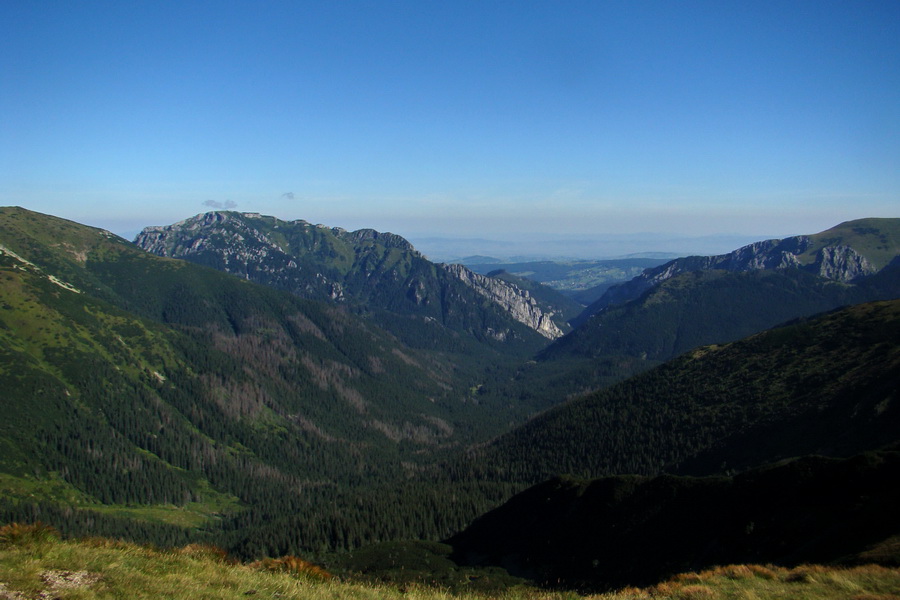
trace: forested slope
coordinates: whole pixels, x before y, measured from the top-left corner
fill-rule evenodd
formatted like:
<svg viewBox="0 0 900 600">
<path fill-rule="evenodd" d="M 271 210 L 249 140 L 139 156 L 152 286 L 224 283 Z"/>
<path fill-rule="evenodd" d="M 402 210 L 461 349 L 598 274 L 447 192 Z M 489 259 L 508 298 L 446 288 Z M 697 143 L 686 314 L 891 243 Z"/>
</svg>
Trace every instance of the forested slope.
<svg viewBox="0 0 900 600">
<path fill-rule="evenodd" d="M 543 351 L 541 360 L 584 357 L 633 357 L 645 362 L 647 366 L 658 364 L 698 346 L 735 341 L 799 317 L 806 317 L 842 306 L 900 297 L 900 265 L 887 267 L 878 273 L 852 284 L 832 280 L 797 269 L 757 270 L 734 272 L 723 270 L 705 270 L 689 271 L 672 277 L 649 289 L 639 298 L 621 305 L 607 308 Z"/>
<path fill-rule="evenodd" d="M 879 561 L 893 567 L 898 559 L 895 536 L 900 532 L 900 519 L 895 508 L 900 500 L 900 452 L 882 450 L 840 460 L 809 456 L 779 465 L 752 470 L 733 477 L 615 476 L 593 480 L 553 479 L 522 492 L 501 507 L 476 520 L 468 529 L 450 539 L 456 560 L 468 565 L 502 565 L 512 573 L 554 586 L 584 590 L 600 590 L 653 583 L 680 573 L 739 563 L 791 566 L 813 563 L 861 564 Z M 751 576 L 748 567 L 730 567 L 733 579 Z"/>
<path fill-rule="evenodd" d="M 608 389 L 549 410 L 518 429 L 470 452 L 469 457 L 457 465 L 462 477 L 474 475 L 491 479 L 534 483 L 564 473 L 587 477 L 626 473 L 651 474 L 678 468 L 687 473 L 706 473 L 745 468 L 786 457 L 817 453 L 843 457 L 897 440 L 900 423 L 900 299 L 853 306 L 815 318 L 805 319 L 727 345 L 700 347 L 650 371 Z"/>
<path fill-rule="evenodd" d="M 411 349 L 381 329 L 340 308 L 306 300 L 190 263 L 155 257 L 110 233 L 20 209 L 1 209 L 0 214 L 0 377 L 2 514 L 15 519 L 54 514 L 60 525 L 84 534 L 86 522 L 104 522 L 103 531 L 131 531 L 148 541 L 182 540 L 192 535 L 211 536 L 245 554 L 355 546 L 372 540 L 445 535 L 472 517 L 472 506 L 422 485 L 396 488 L 441 453 L 499 425 L 489 408 L 468 402 L 470 382 L 462 380 L 453 357 Z M 302 516 L 302 526 L 286 528 L 284 520 Z M 71 511 L 72 507 L 93 510 L 90 516 Z"/>
</svg>

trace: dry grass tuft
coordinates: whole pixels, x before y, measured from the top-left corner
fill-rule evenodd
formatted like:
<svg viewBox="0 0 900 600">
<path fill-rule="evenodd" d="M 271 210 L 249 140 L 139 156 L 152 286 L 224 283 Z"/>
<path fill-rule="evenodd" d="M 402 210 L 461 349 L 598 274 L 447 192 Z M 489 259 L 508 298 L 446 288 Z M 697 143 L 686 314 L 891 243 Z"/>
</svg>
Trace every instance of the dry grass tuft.
<svg viewBox="0 0 900 600">
<path fill-rule="evenodd" d="M 617 591 L 613 596 L 615 598 L 624 598 L 638 600 L 647 600 L 651 598 L 650 593 L 646 590 L 635 587 L 627 587 Z"/>
<path fill-rule="evenodd" d="M 287 555 L 276 559 L 268 558 L 249 564 L 251 568 L 275 572 L 284 572 L 296 575 L 307 577 L 318 580 L 325 580 L 332 579 L 333 575 L 320 567 L 309 562 L 301 558 L 291 555 Z"/>
<path fill-rule="evenodd" d="M 680 591 L 683 586 L 681 583 L 669 580 L 658 584 L 649 589 L 650 593 L 655 596 L 675 596 Z"/>
<path fill-rule="evenodd" d="M 819 565 L 801 565 L 790 570 L 783 576 L 783 581 L 791 583 L 811 583 L 816 581 L 816 576 L 820 576 L 832 570 Z"/>
<path fill-rule="evenodd" d="M 183 556 L 223 563 L 228 562 L 228 553 L 223 549 L 214 545 L 206 544 L 193 543 L 174 550 L 173 553 Z"/>
<path fill-rule="evenodd" d="M 686 585 L 678 591 L 677 598 L 685 600 L 701 600 L 718 597 L 717 596 L 716 592 L 711 588 L 701 585 Z"/>
<path fill-rule="evenodd" d="M 733 580 L 737 580 L 748 579 L 754 577 L 754 573 L 745 565 L 730 565 L 717 567 L 707 572 L 712 576 L 721 576 Z"/>
<path fill-rule="evenodd" d="M 673 581 L 681 583 L 700 583 L 708 579 L 708 578 L 701 575 L 695 572 L 684 572 L 686 573 L 681 573 L 673 577 L 672 580 Z"/>
<path fill-rule="evenodd" d="M 59 532 L 54 528 L 39 521 L 32 524 L 23 524 L 15 522 L 0 527 L 0 547 L 5 546 L 15 546 L 22 547 L 37 544 L 45 544 L 56 541 L 60 539 Z"/>
<path fill-rule="evenodd" d="M 99 537 L 86 537 L 78 539 L 78 543 L 90 548 L 105 549 L 125 549 L 135 547 L 134 543 L 111 538 Z"/>
<path fill-rule="evenodd" d="M 746 566 L 755 576 L 762 579 L 771 580 L 777 579 L 778 575 L 774 567 L 770 565 L 766 566 L 754 564 L 746 565 Z"/>
</svg>

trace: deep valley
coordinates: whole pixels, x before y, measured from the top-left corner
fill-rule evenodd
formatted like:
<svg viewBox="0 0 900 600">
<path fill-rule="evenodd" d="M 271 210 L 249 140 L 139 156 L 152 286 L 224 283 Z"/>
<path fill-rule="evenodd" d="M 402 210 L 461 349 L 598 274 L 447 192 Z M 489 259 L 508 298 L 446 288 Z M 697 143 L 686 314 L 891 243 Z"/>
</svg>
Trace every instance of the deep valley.
<svg viewBox="0 0 900 600">
<path fill-rule="evenodd" d="M 476 579 L 497 590 L 524 583 L 594 592 L 657 584 L 679 574 L 739 562 L 789 569 L 804 563 L 899 566 L 897 503 L 900 497 L 900 219 L 859 219 L 816 234 L 755 243 L 722 256 L 597 261 L 575 275 L 572 265 L 524 264 L 494 268 L 432 263 L 401 236 L 369 230 L 352 231 L 249 213 L 214 211 L 164 227 L 147 227 L 132 243 L 105 231 L 14 206 L 0 212 L 0 524 L 43 521 L 69 539 L 100 535 L 164 548 L 209 543 L 241 562 L 298 554 L 345 575 L 370 581 L 423 582 L 443 564 L 448 589 Z"/>
</svg>

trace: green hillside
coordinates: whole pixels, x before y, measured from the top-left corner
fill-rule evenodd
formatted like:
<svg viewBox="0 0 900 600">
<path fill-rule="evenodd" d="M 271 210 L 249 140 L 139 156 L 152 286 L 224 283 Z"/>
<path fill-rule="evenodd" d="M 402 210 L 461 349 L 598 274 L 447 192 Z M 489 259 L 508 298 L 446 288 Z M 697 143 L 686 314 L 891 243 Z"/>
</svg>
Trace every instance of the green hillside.
<svg viewBox="0 0 900 600">
<path fill-rule="evenodd" d="M 613 356 L 634 357 L 647 362 L 648 366 L 665 361 L 698 346 L 735 341 L 798 317 L 804 317 L 846 305 L 900 297 L 900 267 L 891 267 L 856 284 L 847 284 L 830 280 L 796 269 L 731 272 L 723 270 L 704 270 L 687 272 L 673 277 L 648 290 L 638 299 L 622 305 L 609 307 L 542 352 L 541 359 L 548 360 L 569 356 L 598 358 Z"/>
<path fill-rule="evenodd" d="M 470 386 L 452 356 L 411 349 L 381 329 L 340 308 L 306 300 L 193 264 L 153 256 L 106 232 L 20 209 L 1 209 L 0 214 L 0 409 L 5 416 L 0 426 L 0 513 L 16 520 L 51 515 L 70 533 L 97 530 L 165 543 L 195 537 L 214 538 L 244 554 L 345 547 L 397 537 L 434 537 L 448 534 L 471 518 L 479 506 L 503 492 L 478 492 L 475 506 L 426 485 L 405 482 L 441 454 L 507 424 L 508 414 L 498 419 L 489 406 L 470 402 Z M 285 526 L 302 514 L 302 526 Z"/>
<path fill-rule="evenodd" d="M 863 256 L 877 269 L 882 269 L 892 262 L 900 253 L 900 218 L 867 218 L 845 222 L 825 231 L 809 236 L 813 244 L 800 256 L 801 264 L 810 264 L 814 262 L 817 254 L 825 247 L 841 245 L 850 247 Z"/>
<path fill-rule="evenodd" d="M 698 348 L 643 374 L 605 390 L 552 409 L 491 443 L 474 449 L 458 467 L 463 472 L 490 479 L 535 483 L 563 473 L 586 477 L 625 473 L 652 474 L 691 463 L 701 473 L 744 468 L 787 457 L 818 453 L 834 456 L 846 456 L 898 440 L 900 428 L 900 300 L 854 306 L 809 320 L 803 320 L 731 344 Z"/>
</svg>

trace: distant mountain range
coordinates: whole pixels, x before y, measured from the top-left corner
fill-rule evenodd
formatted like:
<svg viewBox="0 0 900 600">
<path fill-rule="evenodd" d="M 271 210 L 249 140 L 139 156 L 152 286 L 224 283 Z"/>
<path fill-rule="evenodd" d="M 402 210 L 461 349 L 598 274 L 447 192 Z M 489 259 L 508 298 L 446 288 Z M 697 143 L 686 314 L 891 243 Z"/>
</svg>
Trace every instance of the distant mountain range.
<svg viewBox="0 0 900 600">
<path fill-rule="evenodd" d="M 487 274 L 501 270 L 515 276 L 529 279 L 559 291 L 582 306 L 577 313 L 583 312 L 583 307 L 592 303 L 601 297 L 611 286 L 628 281 L 642 273 L 645 269 L 657 266 L 671 260 L 672 256 L 664 257 L 628 257 L 608 260 L 556 261 L 505 263 L 498 260 L 485 262 L 484 257 L 472 257 L 471 262 L 465 262 L 466 266 L 478 273 Z M 573 313 L 571 318 L 577 317 Z"/>
</svg>

